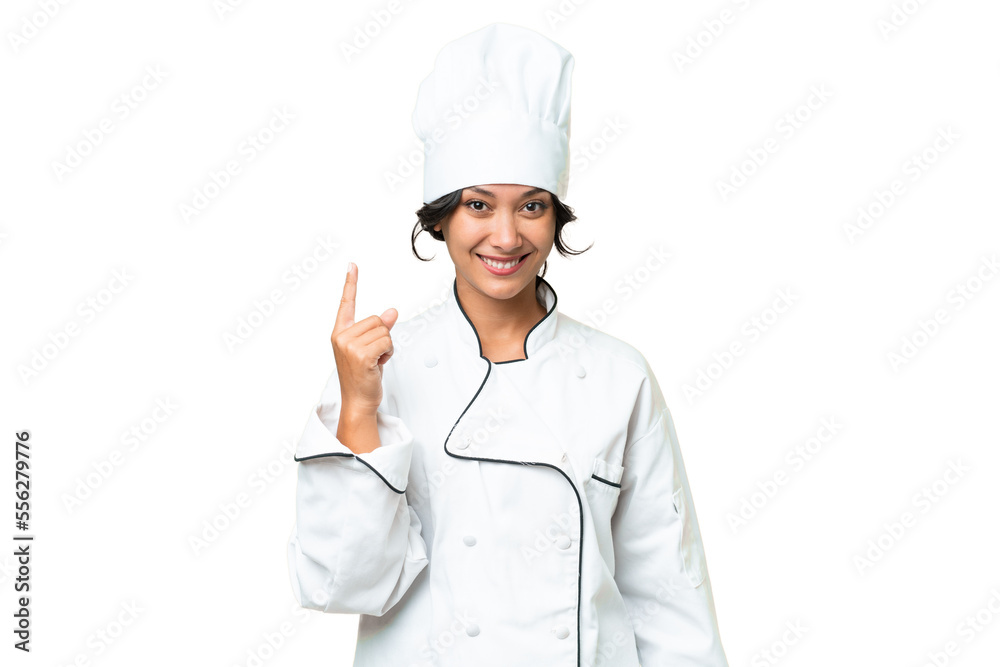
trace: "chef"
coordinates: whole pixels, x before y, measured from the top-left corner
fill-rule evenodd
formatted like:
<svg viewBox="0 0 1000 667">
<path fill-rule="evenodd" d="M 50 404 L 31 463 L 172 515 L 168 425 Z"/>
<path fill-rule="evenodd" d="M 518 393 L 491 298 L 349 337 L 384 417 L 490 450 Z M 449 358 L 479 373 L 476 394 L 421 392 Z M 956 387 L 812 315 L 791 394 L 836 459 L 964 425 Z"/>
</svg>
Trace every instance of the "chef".
<svg viewBox="0 0 1000 667">
<path fill-rule="evenodd" d="M 438 222 L 425 217 L 426 229 L 445 241 L 457 274 L 443 305 L 398 323 L 396 310 L 355 320 L 358 267 L 350 263 L 333 333 L 334 369 L 297 442 L 296 520 L 287 547 L 292 590 L 300 606 L 325 612 L 360 614 L 355 667 L 499 666 L 586 667 L 726 667 L 701 535 L 672 417 L 649 363 L 633 346 L 560 313 L 555 289 L 539 272 L 561 229 L 556 214 L 568 187 L 571 54 L 544 36 L 516 25 L 496 22 L 445 45 L 419 90 L 412 121 L 425 146 L 423 211 L 448 211 Z M 455 123 L 446 119 L 485 79 L 491 91 Z"/>
</svg>

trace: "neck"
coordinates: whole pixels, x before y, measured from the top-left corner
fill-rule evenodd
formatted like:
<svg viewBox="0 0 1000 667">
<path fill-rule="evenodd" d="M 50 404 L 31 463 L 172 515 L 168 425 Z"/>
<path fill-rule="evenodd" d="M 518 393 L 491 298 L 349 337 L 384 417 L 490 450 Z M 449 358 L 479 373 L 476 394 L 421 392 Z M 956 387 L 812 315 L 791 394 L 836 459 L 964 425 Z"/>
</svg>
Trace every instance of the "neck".
<svg viewBox="0 0 1000 667">
<path fill-rule="evenodd" d="M 461 305 L 471 321 L 484 345 L 507 342 L 523 343 L 528 331 L 544 317 L 547 311 L 536 295 L 537 285 L 539 281 L 537 277 L 518 294 L 508 299 L 496 299 L 483 294 L 474 289 L 459 277 L 455 286 Z"/>
</svg>

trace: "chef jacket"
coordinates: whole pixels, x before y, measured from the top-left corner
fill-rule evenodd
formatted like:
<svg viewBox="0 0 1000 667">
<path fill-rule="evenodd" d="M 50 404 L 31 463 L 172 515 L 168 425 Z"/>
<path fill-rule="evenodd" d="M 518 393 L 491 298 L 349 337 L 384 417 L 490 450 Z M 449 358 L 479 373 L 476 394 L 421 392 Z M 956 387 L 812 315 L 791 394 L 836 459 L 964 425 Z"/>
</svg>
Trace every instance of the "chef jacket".
<svg viewBox="0 0 1000 667">
<path fill-rule="evenodd" d="M 627 343 L 558 312 L 556 292 L 546 280 L 536 276 L 536 288 L 548 311 L 523 339 L 524 358 L 494 362 L 484 357 L 478 333 L 458 300 L 457 278 L 443 303 L 393 327 L 394 356 L 383 366 L 383 398 L 376 417 L 381 446 L 370 453 L 356 454 L 336 438 L 341 396 L 336 368 L 309 416 L 294 456 L 297 463 L 296 520 L 286 548 L 293 593 L 300 606 L 325 612 L 360 614 L 354 665 L 358 667 L 492 666 L 599 667 L 726 667 L 702 539 L 672 418 L 652 370 L 643 355 Z"/>
</svg>

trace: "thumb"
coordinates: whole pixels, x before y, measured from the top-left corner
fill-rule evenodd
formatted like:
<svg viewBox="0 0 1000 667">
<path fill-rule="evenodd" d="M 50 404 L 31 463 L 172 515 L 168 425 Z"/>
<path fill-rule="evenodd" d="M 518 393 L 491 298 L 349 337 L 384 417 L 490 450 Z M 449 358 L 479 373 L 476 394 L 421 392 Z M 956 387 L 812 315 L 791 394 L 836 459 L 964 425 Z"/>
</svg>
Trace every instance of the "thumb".
<svg viewBox="0 0 1000 667">
<path fill-rule="evenodd" d="M 390 330 L 391 330 L 394 325 L 398 319 L 398 311 L 394 308 L 389 308 L 379 317 Z"/>
</svg>

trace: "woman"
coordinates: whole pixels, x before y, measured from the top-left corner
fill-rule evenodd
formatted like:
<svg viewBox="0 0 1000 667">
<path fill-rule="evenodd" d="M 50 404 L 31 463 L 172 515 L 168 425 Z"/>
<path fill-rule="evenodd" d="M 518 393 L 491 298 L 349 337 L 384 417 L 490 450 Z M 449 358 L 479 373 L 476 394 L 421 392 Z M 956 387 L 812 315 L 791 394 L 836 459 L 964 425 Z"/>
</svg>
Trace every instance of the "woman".
<svg viewBox="0 0 1000 667">
<path fill-rule="evenodd" d="M 457 275 L 441 309 L 397 323 L 394 309 L 355 322 L 358 269 L 350 263 L 332 338 L 335 368 L 298 444 L 297 521 L 287 548 L 293 592 L 300 605 L 329 613 L 361 613 L 355 664 L 374 667 L 424 665 L 561 665 L 726 667 L 699 529 L 672 419 L 652 370 L 636 348 L 558 312 L 556 290 L 541 276 L 553 244 L 564 253 L 560 233 L 574 215 L 561 201 L 566 192 L 571 54 L 538 33 L 509 24 L 493 24 L 446 45 L 420 89 L 413 125 L 425 142 L 424 206 L 418 213 L 420 229 L 445 242 Z M 451 102 L 479 78 L 495 88 L 488 101 L 445 133 L 435 133 Z"/>
</svg>

